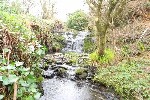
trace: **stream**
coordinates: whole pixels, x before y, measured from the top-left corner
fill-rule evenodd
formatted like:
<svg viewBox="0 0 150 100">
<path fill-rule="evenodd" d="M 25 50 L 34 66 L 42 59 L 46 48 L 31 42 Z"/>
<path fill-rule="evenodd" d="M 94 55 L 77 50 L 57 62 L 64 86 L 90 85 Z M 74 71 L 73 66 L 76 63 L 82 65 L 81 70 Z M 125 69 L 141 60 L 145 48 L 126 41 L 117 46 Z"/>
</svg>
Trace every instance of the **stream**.
<svg viewBox="0 0 150 100">
<path fill-rule="evenodd" d="M 67 69 L 67 76 L 63 77 L 62 77 L 55 75 L 53 77 L 53 75 L 54 71 L 50 68 L 48 70 L 44 71 L 45 76 L 52 76 L 52 77 L 45 78 L 42 84 L 42 85 L 44 92 L 43 96 L 39 99 L 42 100 L 119 100 L 117 96 L 112 92 L 111 92 L 105 87 L 101 85 L 97 85 L 92 83 L 88 80 L 81 80 L 73 79 L 73 76 L 75 79 L 75 70 L 79 67 L 74 67 L 67 65 L 55 65 L 59 67 L 56 68 L 63 68 L 63 67 Z"/>
<path fill-rule="evenodd" d="M 92 86 L 87 83 L 83 82 L 76 82 L 66 79 L 60 79 L 55 78 L 51 79 L 45 79 L 43 83 L 44 94 L 41 98 L 40 100 L 119 100 L 113 96 L 115 95 L 114 94 L 107 92 L 102 92 L 97 89 L 93 89 Z"/>
<path fill-rule="evenodd" d="M 99 84 L 96 84 L 98 85 L 92 83 L 91 80 L 93 71 L 88 71 L 84 73 L 81 79 L 77 79 L 75 71 L 79 68 L 81 67 L 77 66 L 72 66 L 67 64 L 62 61 L 63 55 L 61 53 L 53 54 L 53 57 L 54 55 L 56 61 L 54 65 L 50 64 L 49 66 L 48 64 L 48 68 L 43 70 L 43 77 L 45 78 L 42 84 L 43 90 L 44 91 L 43 96 L 39 99 L 42 100 L 119 100 L 117 96 L 115 94 L 105 87 Z M 62 51 L 82 53 L 82 49 L 84 41 L 84 38 L 90 33 L 86 32 L 79 32 L 79 33 L 74 39 L 72 33 L 64 33 L 64 37 L 66 38 L 66 46 Z M 45 61 L 42 62 L 47 62 L 51 59 L 48 58 L 53 58 L 51 56 L 47 57 Z M 89 70 L 89 68 L 85 69 L 88 70 Z"/>
</svg>

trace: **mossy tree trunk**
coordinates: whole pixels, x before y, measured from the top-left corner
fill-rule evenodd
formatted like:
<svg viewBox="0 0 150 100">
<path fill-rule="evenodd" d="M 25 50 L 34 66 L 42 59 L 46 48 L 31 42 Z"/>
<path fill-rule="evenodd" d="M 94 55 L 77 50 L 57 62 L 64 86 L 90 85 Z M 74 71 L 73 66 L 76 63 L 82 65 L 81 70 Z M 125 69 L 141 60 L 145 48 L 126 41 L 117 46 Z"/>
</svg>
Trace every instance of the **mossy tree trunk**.
<svg viewBox="0 0 150 100">
<path fill-rule="evenodd" d="M 113 19 L 119 15 L 123 9 L 125 5 L 127 0 L 108 0 L 106 4 L 106 1 L 104 0 L 86 0 L 86 1 L 90 8 L 93 13 L 93 14 L 95 17 L 95 23 L 97 34 L 96 32 L 97 43 L 97 47 L 99 56 L 103 56 L 105 54 L 106 40 L 107 31 L 109 27 L 109 26 Z M 104 5 L 107 5 L 107 7 L 104 7 Z"/>
</svg>

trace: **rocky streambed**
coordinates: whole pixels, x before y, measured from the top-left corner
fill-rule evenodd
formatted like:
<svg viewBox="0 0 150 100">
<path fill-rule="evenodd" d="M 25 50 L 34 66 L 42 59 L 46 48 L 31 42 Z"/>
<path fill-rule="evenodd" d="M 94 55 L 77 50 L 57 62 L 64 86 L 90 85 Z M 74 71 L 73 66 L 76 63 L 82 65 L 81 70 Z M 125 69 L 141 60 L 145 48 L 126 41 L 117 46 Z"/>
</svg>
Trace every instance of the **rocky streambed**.
<svg viewBox="0 0 150 100">
<path fill-rule="evenodd" d="M 42 100 L 119 100 L 119 98 L 112 92 L 104 86 L 101 86 L 103 85 L 93 83 L 91 80 L 93 77 L 93 69 L 92 69 L 88 67 L 82 68 L 78 66 L 70 66 L 70 64 L 65 63 L 61 61 L 60 62 L 61 56 L 57 63 L 57 61 L 54 62 L 56 63 L 48 62 L 48 63 L 46 68 L 43 68 L 43 77 L 45 78 L 42 84 L 43 90 L 44 91 L 43 96 L 39 99 Z M 51 59 L 47 59 L 46 57 L 45 61 L 49 61 Z"/>
</svg>

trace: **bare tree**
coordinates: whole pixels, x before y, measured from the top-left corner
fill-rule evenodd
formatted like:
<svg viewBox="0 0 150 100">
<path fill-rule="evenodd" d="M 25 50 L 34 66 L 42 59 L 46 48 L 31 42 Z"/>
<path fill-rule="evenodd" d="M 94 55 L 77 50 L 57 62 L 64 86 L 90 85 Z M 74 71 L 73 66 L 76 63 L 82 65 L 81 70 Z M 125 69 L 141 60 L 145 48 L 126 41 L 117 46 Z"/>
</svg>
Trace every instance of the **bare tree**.
<svg viewBox="0 0 150 100">
<path fill-rule="evenodd" d="M 34 5 L 34 1 L 32 0 L 22 0 L 22 4 L 24 7 L 24 12 L 25 14 L 29 13 L 30 8 Z"/>
<path fill-rule="evenodd" d="M 41 18 L 46 19 L 52 19 L 54 17 L 55 11 L 55 2 L 52 0 L 40 0 L 41 5 L 43 12 L 43 17 Z"/>
</svg>

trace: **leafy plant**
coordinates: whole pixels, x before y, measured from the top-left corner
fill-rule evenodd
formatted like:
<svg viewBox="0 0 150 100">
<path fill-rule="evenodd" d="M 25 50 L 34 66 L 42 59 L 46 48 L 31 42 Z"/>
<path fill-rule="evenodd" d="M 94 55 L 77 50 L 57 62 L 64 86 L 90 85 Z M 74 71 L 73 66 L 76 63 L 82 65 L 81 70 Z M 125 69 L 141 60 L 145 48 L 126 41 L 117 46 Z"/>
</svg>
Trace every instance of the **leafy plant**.
<svg viewBox="0 0 150 100">
<path fill-rule="evenodd" d="M 103 56 L 99 56 L 96 50 L 95 52 L 94 52 L 90 54 L 90 59 L 93 61 L 98 61 L 100 63 L 108 63 L 113 60 L 114 56 L 114 52 L 112 50 L 108 49 L 107 50 L 106 48 L 105 53 Z"/>
<path fill-rule="evenodd" d="M 36 36 L 37 34 L 30 29 L 26 23 L 25 17 L 19 14 L 13 13 L 6 10 L 0 10 L 0 16 L 1 28 L 7 27 L 7 29 L 3 29 L 2 33 L 1 31 L 0 33 L 0 37 L 1 35 L 0 41 L 2 41 L 1 48 L 4 52 L 3 53 L 4 56 L 0 58 L 0 86 L 3 90 L 4 91 L 0 91 L 0 99 L 4 99 L 8 100 L 13 97 L 13 92 L 14 88 L 13 86 L 15 82 L 18 86 L 17 95 L 17 99 L 30 100 L 38 99 L 40 96 L 40 92 L 38 83 L 41 82 L 43 78 L 41 76 L 41 71 L 39 67 L 39 62 L 40 64 L 41 59 L 45 54 L 46 47 L 45 49 L 45 47 L 41 45 Z M 6 45 L 5 44 L 5 49 L 3 45 L 7 42 L 6 41 L 10 43 Z M 9 54 L 8 56 L 9 52 L 11 52 L 10 55 Z"/>
<path fill-rule="evenodd" d="M 95 77 L 94 80 L 102 83 L 109 87 L 110 87 L 114 88 L 116 92 L 122 96 L 123 98 L 136 100 L 138 98 L 142 99 L 143 98 L 145 100 L 149 100 L 150 98 L 150 93 L 149 89 L 150 83 L 149 84 L 150 79 L 150 75 L 142 70 L 142 66 L 144 65 L 139 64 L 136 62 L 124 62 L 117 66 L 112 66 L 104 68 L 99 68 L 98 72 Z"/>
<path fill-rule="evenodd" d="M 11 62 L 11 64 L 7 65 L 6 64 L 6 60 L 2 58 L 0 58 L 0 74 L 1 72 L 0 77 L 0 82 L 2 82 L 2 85 L 8 87 L 9 89 L 9 91 L 1 93 L 3 94 L 1 96 L 0 94 L 0 99 L 5 98 L 5 99 L 12 98 L 13 88 L 13 83 L 17 82 L 18 87 L 17 98 L 23 99 L 31 97 L 34 98 L 31 100 L 35 99 L 38 99 L 39 98 L 41 94 L 40 95 L 38 87 L 36 83 L 37 81 L 38 83 L 37 79 L 34 74 L 34 69 L 31 70 L 30 68 L 24 68 L 23 66 L 23 62 L 17 62 L 19 61 Z M 9 96 L 7 95 L 10 94 Z"/>
<path fill-rule="evenodd" d="M 138 44 L 138 49 L 141 51 L 145 51 L 145 47 L 143 43 L 142 42 L 138 42 L 137 46 Z"/>
</svg>

